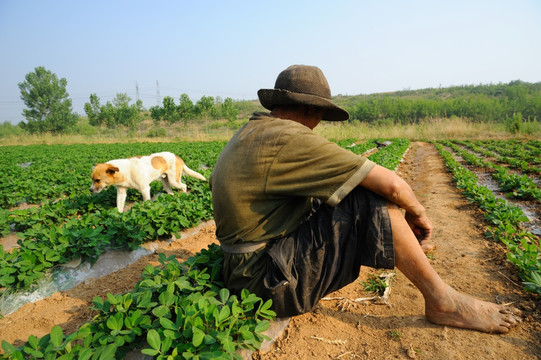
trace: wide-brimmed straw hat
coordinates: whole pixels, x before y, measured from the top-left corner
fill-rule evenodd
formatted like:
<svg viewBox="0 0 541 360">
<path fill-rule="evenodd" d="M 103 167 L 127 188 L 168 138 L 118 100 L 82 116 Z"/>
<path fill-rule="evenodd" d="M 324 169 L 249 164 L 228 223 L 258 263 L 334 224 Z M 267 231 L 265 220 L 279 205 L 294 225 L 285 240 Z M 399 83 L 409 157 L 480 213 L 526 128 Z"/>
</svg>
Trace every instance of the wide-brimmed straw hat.
<svg viewBox="0 0 541 360">
<path fill-rule="evenodd" d="M 305 104 L 324 108 L 327 110 L 324 114 L 322 119 L 332 121 L 341 121 L 349 119 L 349 113 L 345 110 L 332 103 L 330 88 L 328 83 L 323 73 L 318 67 L 305 65 L 292 65 L 280 73 L 277 78 L 274 89 L 259 89 L 258 96 L 261 103 L 265 108 L 271 110 L 278 105 Z"/>
</svg>

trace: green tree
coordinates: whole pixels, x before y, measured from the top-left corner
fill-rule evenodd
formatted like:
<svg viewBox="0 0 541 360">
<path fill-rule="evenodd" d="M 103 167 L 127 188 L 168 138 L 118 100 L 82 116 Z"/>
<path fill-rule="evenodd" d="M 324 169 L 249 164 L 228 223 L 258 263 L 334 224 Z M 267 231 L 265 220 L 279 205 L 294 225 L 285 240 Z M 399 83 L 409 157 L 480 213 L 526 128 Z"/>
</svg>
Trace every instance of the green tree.
<svg viewBox="0 0 541 360">
<path fill-rule="evenodd" d="M 26 74 L 25 81 L 18 84 L 21 93 L 21 97 L 28 109 L 24 109 L 22 114 L 26 118 L 27 122 L 20 125 L 31 133 L 37 133 L 50 132 L 58 134 L 64 132 L 75 125 L 77 121 L 77 116 L 72 111 L 72 103 L 66 90 L 67 82 L 65 78 L 58 79 L 57 75 L 42 67 L 36 67 L 34 71 Z"/>
<path fill-rule="evenodd" d="M 227 97 L 221 105 L 221 113 L 222 117 L 223 117 L 231 123 L 235 120 L 236 120 L 239 114 L 239 110 L 238 109 L 234 107 L 232 98 Z"/>
<path fill-rule="evenodd" d="M 178 111 L 178 109 L 174 102 L 173 98 L 169 96 L 165 96 L 163 100 L 163 115 L 162 115 L 164 120 L 170 123 L 175 123 L 179 121 L 180 119 L 180 115 Z"/>
<path fill-rule="evenodd" d="M 187 122 L 190 117 L 193 116 L 194 110 L 194 104 L 186 93 L 184 93 L 180 95 L 180 100 L 178 108 L 178 110 L 180 117 L 183 121 L 185 127 L 187 124 Z"/>
<path fill-rule="evenodd" d="M 208 116 L 215 117 L 217 113 L 217 111 L 214 105 L 214 97 L 210 96 L 202 96 L 196 103 L 195 108 L 197 115 L 202 118 L 208 118 Z"/>
<path fill-rule="evenodd" d="M 101 126 L 104 122 L 104 115 L 101 110 L 100 99 L 95 93 L 90 95 L 90 103 L 85 103 L 84 108 L 85 112 L 88 116 L 89 124 L 93 126 Z"/>
<path fill-rule="evenodd" d="M 125 93 L 117 93 L 115 97 L 112 102 L 113 113 L 114 121 L 115 125 L 121 125 L 126 126 L 130 128 L 134 128 L 138 123 L 140 119 L 139 114 L 139 109 L 137 104 L 130 105 L 131 98 Z"/>
<path fill-rule="evenodd" d="M 84 107 L 89 119 L 89 123 L 94 126 L 104 125 L 108 127 L 115 127 L 121 125 L 133 128 L 140 122 L 140 113 L 143 109 L 142 103 L 140 100 L 133 104 L 130 105 L 131 98 L 125 93 L 117 93 L 111 104 L 109 101 L 101 107 L 99 99 L 95 94 L 90 94 L 90 103 L 85 103 Z"/>
<path fill-rule="evenodd" d="M 158 125 L 161 120 L 163 116 L 163 108 L 157 105 L 153 106 L 152 105 L 149 109 L 151 118 L 153 119 L 155 124 Z"/>
</svg>

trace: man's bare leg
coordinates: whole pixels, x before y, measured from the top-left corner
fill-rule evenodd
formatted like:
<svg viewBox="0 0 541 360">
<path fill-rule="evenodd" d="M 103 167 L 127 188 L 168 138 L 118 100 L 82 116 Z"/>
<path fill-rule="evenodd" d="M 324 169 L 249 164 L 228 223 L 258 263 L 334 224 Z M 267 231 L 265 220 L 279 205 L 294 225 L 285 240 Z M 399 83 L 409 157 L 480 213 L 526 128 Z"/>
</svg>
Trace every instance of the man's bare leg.
<svg viewBox="0 0 541 360">
<path fill-rule="evenodd" d="M 424 252 L 405 219 L 400 209 L 393 204 L 388 204 L 394 240 L 396 266 L 421 292 L 425 300 L 425 313 L 428 320 L 437 324 L 477 330 L 485 332 L 506 333 L 512 327 L 520 322 L 519 310 L 515 308 L 482 301 L 458 292 L 453 289 L 442 280 L 429 263 Z"/>
</svg>

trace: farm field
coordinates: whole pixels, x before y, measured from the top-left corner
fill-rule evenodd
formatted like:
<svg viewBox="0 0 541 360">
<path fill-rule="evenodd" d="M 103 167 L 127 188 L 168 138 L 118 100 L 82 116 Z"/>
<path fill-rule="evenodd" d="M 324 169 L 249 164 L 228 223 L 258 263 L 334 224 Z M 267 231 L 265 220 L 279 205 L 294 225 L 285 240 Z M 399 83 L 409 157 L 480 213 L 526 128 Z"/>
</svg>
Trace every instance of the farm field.
<svg viewBox="0 0 541 360">
<path fill-rule="evenodd" d="M 538 295 L 524 291 L 523 278 L 539 275 L 538 228 L 526 230 L 527 246 L 511 252 L 513 261 L 507 261 L 506 254 L 511 243 L 503 245 L 507 238 L 494 223 L 490 224 L 477 205 L 467 200 L 462 194 L 434 144 L 417 142 L 412 144 L 399 166 L 401 156 L 411 143 L 395 138 L 398 157 L 382 149 L 371 155 L 373 160 L 396 171 L 410 183 L 434 224 L 434 238 L 439 246 L 429 258 L 440 275 L 456 289 L 485 300 L 513 304 L 523 311 L 524 321 L 507 335 L 493 335 L 433 325 L 424 319 L 422 296 L 398 270 L 391 284 L 391 293 L 386 304 L 357 303 L 340 300 L 325 300 L 311 313 L 292 318 L 271 349 L 253 354 L 256 359 L 524 359 L 538 359 L 541 353 L 541 306 Z M 160 196 L 152 203 L 142 204 L 136 193 L 129 194 L 134 206 L 120 217 L 114 210 L 115 190 L 89 196 L 90 170 L 94 163 L 125 155 L 129 146 L 110 146 L 106 148 L 79 148 L 76 155 L 85 159 L 67 161 L 62 155 L 70 147 L 60 147 L 57 153 L 36 152 L 33 159 L 9 163 L 6 157 L 0 164 L 13 168 L 10 178 L 21 179 L 23 172 L 29 170 L 41 177 L 37 184 L 56 183 L 57 187 L 35 186 L 28 194 L 29 183 L 12 184 L 11 189 L 3 178 L 0 194 L 3 210 L 0 216 L 0 230 L 4 236 L 3 244 L 13 240 L 13 230 L 20 232 L 15 237 L 27 242 L 27 260 L 36 263 L 31 243 L 50 244 L 39 249 L 44 261 L 35 269 L 17 269 L 17 278 L 6 272 L 0 274 L 4 290 L 32 287 L 60 264 L 79 259 L 94 261 L 109 248 L 133 249 L 141 245 L 158 250 L 121 269 L 101 278 L 88 279 L 71 289 L 56 292 L 46 298 L 23 306 L 0 320 L 0 339 L 16 346 L 22 345 L 30 335 L 45 336 L 55 324 L 61 327 L 64 335 L 73 333 L 97 314 L 90 307 L 95 296 L 107 298 L 107 293 L 121 294 L 133 291 L 147 265 L 160 266 L 158 252 L 185 260 L 216 242 L 207 186 L 193 179 L 185 178 L 192 192 L 188 195 Z M 134 145 L 130 150 L 145 153 L 166 150 L 178 153 L 191 168 L 208 176 L 224 142 L 203 145 L 198 143 Z M 518 203 L 525 203 L 534 218 L 541 218 L 541 205 L 535 189 L 524 178 L 524 183 L 504 191 Z M 532 149 L 515 168 L 508 166 L 508 172 L 524 174 L 539 188 L 539 144 L 533 143 Z M 357 281 L 329 297 L 351 299 L 370 296 Z M 360 154 L 370 149 L 370 142 L 354 146 L 348 141 L 338 143 Z M 40 170 L 40 164 L 44 168 L 53 164 L 60 175 L 67 167 L 70 174 L 53 179 L 49 173 Z M 471 148 L 472 144 L 451 142 L 436 145 L 446 150 Z M 496 173 L 487 163 L 468 165 L 466 160 L 455 154 L 461 164 L 474 170 L 487 167 Z M 363 268 L 359 280 L 364 281 L 380 271 Z M 25 206 L 21 201 L 42 202 L 40 207 Z M 498 155 L 490 154 L 484 159 L 498 164 Z M 183 229 L 196 228 L 192 235 L 180 236 Z M 6 269 L 10 259 L 4 254 L 1 270 Z M 92 239 L 91 245 L 80 244 L 77 239 Z M 496 242 L 486 238 L 487 231 L 495 238 L 504 240 Z M 66 245 L 50 249 L 57 239 Z M 172 232 L 181 240 L 169 242 Z M 153 194 L 159 192 L 161 185 L 153 186 Z M 72 178 L 63 187 L 61 179 Z M 24 147 L 16 147 L 15 151 L 25 151 Z"/>
</svg>

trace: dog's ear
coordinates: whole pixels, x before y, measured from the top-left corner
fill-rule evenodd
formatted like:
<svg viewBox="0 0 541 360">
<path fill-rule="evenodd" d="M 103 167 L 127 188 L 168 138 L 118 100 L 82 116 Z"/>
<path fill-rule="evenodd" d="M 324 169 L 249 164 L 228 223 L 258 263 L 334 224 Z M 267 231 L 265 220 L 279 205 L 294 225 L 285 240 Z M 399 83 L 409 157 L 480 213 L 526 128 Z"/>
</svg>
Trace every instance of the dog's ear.
<svg viewBox="0 0 541 360">
<path fill-rule="evenodd" d="M 114 166 L 110 166 L 106 171 L 107 174 L 114 176 L 115 173 L 119 171 L 119 168 Z"/>
</svg>

